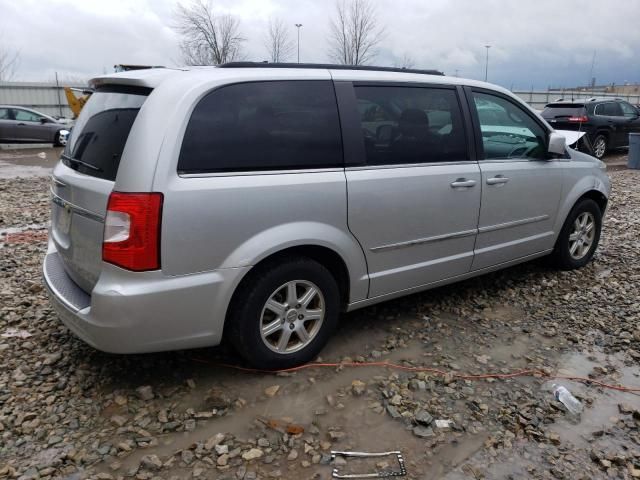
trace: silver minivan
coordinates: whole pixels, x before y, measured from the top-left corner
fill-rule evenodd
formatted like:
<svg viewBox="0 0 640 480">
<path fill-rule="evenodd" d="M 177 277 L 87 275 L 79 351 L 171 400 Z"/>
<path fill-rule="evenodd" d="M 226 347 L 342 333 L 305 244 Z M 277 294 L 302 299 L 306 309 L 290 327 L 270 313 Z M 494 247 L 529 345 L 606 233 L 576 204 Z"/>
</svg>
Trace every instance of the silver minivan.
<svg viewBox="0 0 640 480">
<path fill-rule="evenodd" d="M 51 180 L 52 222 L 43 275 L 53 304 L 64 323 L 78 336 L 101 351 L 130 353 L 212 346 L 227 338 L 250 365 L 270 370 L 309 362 L 320 352 L 343 312 L 474 276 L 547 255 L 563 270 L 583 267 L 597 248 L 610 187 L 603 162 L 566 147 L 565 142 L 535 111 L 505 89 L 485 83 L 444 76 L 438 72 L 366 67 L 236 63 L 188 70 L 153 69 L 106 75 L 91 80 L 95 91 L 81 113 Z"/>
</svg>

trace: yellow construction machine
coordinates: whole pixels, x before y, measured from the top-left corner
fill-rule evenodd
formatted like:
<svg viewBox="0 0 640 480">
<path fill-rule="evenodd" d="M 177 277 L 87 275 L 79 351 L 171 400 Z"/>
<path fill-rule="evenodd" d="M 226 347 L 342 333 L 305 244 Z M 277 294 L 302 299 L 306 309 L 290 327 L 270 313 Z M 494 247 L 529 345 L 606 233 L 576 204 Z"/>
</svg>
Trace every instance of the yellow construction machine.
<svg viewBox="0 0 640 480">
<path fill-rule="evenodd" d="M 88 89 L 77 88 L 73 87 L 64 87 L 64 90 L 69 106 L 73 113 L 74 119 L 77 118 L 80 112 L 92 93 L 92 91 Z M 81 95 L 77 97 L 75 92 L 79 92 Z"/>
</svg>

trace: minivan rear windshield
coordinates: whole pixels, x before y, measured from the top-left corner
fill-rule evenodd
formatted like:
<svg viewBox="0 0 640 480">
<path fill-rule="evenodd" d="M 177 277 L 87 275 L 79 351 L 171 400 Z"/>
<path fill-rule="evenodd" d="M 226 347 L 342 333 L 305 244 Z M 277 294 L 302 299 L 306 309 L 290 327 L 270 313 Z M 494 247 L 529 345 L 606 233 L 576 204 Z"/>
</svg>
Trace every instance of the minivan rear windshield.
<svg viewBox="0 0 640 480">
<path fill-rule="evenodd" d="M 71 132 L 70 138 L 62 155 L 62 160 L 64 164 L 84 174 L 113 181 L 115 180 L 122 153 L 131 129 L 137 115 L 151 89 L 130 87 L 105 87 L 93 93 L 83 108 Z"/>
<path fill-rule="evenodd" d="M 554 118 L 569 117 L 580 116 L 587 115 L 583 104 L 555 104 L 553 105 L 547 105 L 542 112 L 542 116 L 545 118 Z"/>
</svg>

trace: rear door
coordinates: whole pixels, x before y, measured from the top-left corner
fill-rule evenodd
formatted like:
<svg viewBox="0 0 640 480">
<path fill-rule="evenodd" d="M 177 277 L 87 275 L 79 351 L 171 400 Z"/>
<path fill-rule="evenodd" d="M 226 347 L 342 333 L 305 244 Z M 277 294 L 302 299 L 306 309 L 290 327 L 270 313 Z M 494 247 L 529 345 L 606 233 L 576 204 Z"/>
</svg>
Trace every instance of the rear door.
<svg viewBox="0 0 640 480">
<path fill-rule="evenodd" d="M 361 83 L 336 82 L 341 106 L 341 120 L 346 127 L 345 144 L 349 228 L 361 244 L 366 256 L 370 278 L 370 298 L 428 284 L 468 272 L 471 266 L 480 202 L 480 171 L 473 154 L 457 89 L 445 86 Z"/>
<path fill-rule="evenodd" d="M 626 120 L 623 114 L 623 112 L 618 102 L 612 101 L 601 103 L 595 106 L 594 113 L 596 115 L 600 118 L 601 123 L 608 127 L 609 135 L 608 148 L 613 148 L 625 145 L 627 145 L 626 134 Z"/>
<path fill-rule="evenodd" d="M 560 160 L 547 160 L 547 130 L 538 120 L 514 100 L 505 95 L 482 89 L 468 89 L 469 97 L 476 110 L 480 142 L 478 148 L 481 152 L 479 161 L 482 177 L 482 196 L 473 270 L 482 269 L 547 250 L 553 248 L 554 234 L 553 228 L 562 192 L 563 165 Z M 490 109 L 495 113 L 490 118 L 479 114 L 481 109 Z"/>
<path fill-rule="evenodd" d="M 108 198 L 113 188 L 120 161 L 129 133 L 138 113 L 148 94 L 148 89 L 120 87 L 98 90 L 91 96 L 77 120 L 68 143 L 58 164 L 54 170 L 52 180 L 52 216 L 51 235 L 59 254 L 63 259 L 66 271 L 77 284 L 89 293 L 97 281 L 101 269 L 102 257 L 101 253 L 104 227 L 104 219 Z"/>
</svg>

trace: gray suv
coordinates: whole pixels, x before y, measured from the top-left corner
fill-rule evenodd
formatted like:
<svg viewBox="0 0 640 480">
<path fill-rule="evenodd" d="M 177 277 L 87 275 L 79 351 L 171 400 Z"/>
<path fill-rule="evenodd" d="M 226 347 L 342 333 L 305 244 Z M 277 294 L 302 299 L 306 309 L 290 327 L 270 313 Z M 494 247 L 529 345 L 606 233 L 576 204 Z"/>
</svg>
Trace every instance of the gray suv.
<svg viewBox="0 0 640 480">
<path fill-rule="evenodd" d="M 587 264 L 597 247 L 610 186 L 602 161 L 565 147 L 565 141 L 537 113 L 505 89 L 481 82 L 443 76 L 437 72 L 331 66 L 236 63 L 190 70 L 155 69 L 107 75 L 91 80 L 95 91 L 82 112 L 52 178 L 52 224 L 43 274 L 52 302 L 64 323 L 78 336 L 98 349 L 121 354 L 211 346 L 227 338 L 250 364 L 269 370 L 308 362 L 318 354 L 344 312 L 549 255 L 560 269 L 575 269 Z"/>
</svg>

